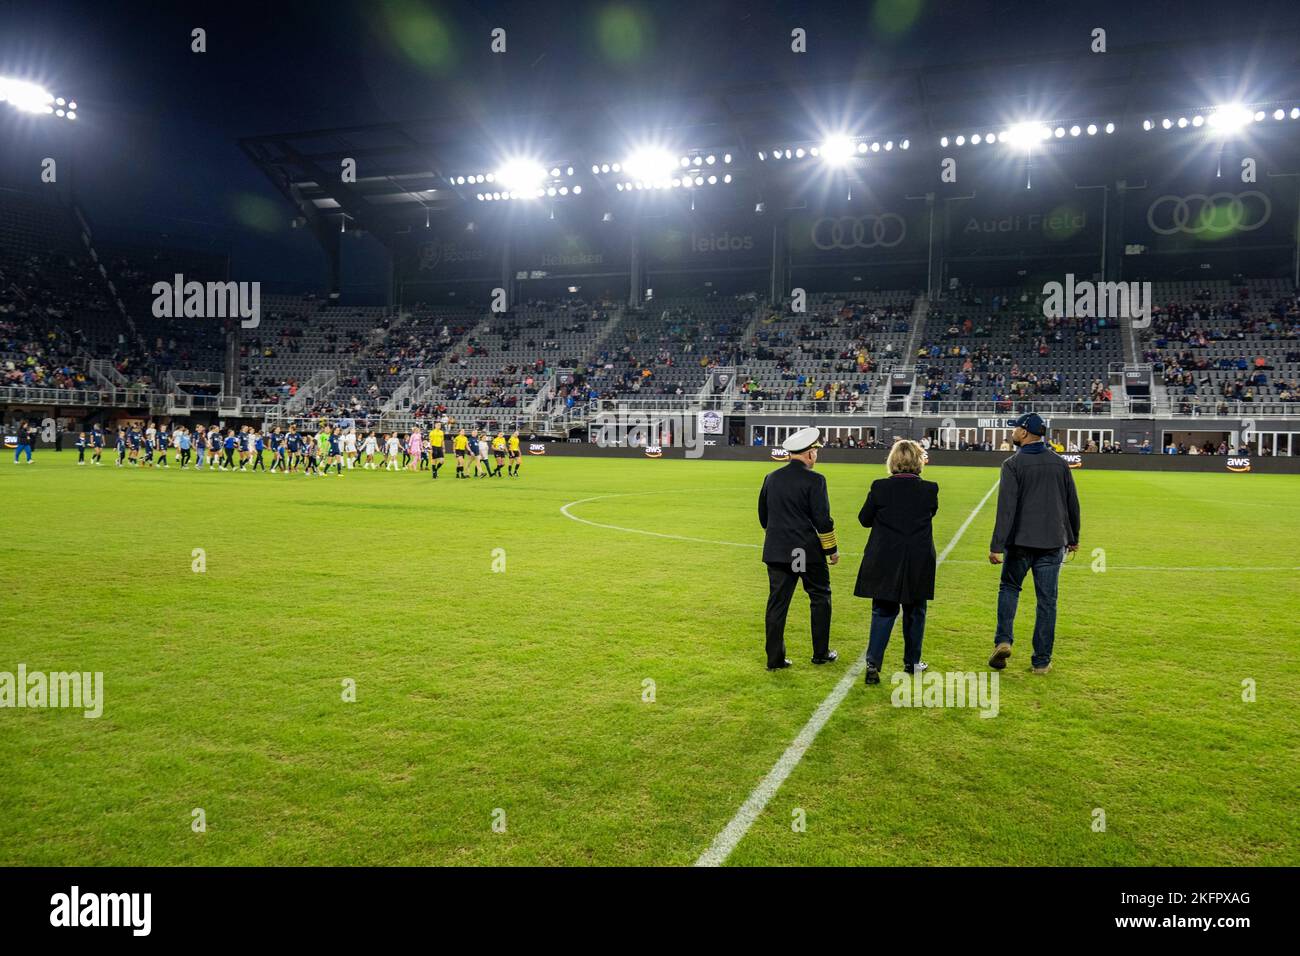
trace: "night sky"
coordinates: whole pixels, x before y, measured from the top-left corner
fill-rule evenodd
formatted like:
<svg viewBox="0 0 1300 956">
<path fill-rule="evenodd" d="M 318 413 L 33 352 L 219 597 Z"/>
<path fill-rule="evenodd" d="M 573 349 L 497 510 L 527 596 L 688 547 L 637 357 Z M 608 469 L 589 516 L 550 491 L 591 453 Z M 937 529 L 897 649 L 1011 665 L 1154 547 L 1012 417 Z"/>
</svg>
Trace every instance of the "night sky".
<svg viewBox="0 0 1300 956">
<path fill-rule="evenodd" d="M 718 86 L 851 77 L 856 73 L 1055 53 L 1085 55 L 1089 30 L 1102 25 L 1114 46 L 1216 36 L 1262 36 L 1300 24 L 1295 1 L 1089 3 L 890 0 L 871 2 L 521 2 L 427 3 L 422 0 L 368 0 L 356 3 L 151 3 L 0 0 L 0 74 L 34 80 L 79 102 L 77 129 L 50 129 L 56 120 L 0 117 L 0 179 L 26 175 L 28 155 L 46 148 L 50 137 L 75 138 L 77 191 L 100 235 L 139 228 L 218 238 L 231 248 L 237 277 L 250 262 L 271 269 L 289 285 L 319 286 L 323 260 L 308 232 L 288 228 L 293 211 L 236 146 L 239 136 L 434 116 L 468 116 L 482 122 L 486 151 L 499 116 L 527 111 L 539 116 L 590 100 L 625 104 L 631 116 L 646 100 L 684 96 Z M 789 30 L 796 25 L 809 30 L 809 54 L 789 53 Z M 507 29 L 508 54 L 489 51 L 490 31 Z M 208 53 L 190 52 L 190 30 L 207 29 Z"/>
</svg>

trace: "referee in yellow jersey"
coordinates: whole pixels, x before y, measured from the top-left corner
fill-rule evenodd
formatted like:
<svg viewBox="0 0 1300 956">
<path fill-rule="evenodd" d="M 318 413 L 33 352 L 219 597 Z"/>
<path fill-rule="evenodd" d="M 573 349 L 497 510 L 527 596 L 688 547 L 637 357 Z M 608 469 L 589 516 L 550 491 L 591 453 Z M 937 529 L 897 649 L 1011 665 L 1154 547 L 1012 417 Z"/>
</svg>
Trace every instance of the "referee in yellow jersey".
<svg viewBox="0 0 1300 956">
<path fill-rule="evenodd" d="M 520 442 L 518 430 L 516 428 L 509 437 L 508 442 L 508 454 L 509 462 L 508 475 L 514 477 L 518 477 L 521 461 Z"/>
<path fill-rule="evenodd" d="M 465 431 L 462 427 L 453 440 L 453 450 L 456 462 L 456 479 L 469 478 L 465 473 L 465 457 L 468 453 L 468 440 Z"/>
<path fill-rule="evenodd" d="M 428 433 L 431 479 L 437 479 L 439 470 L 444 463 L 445 455 L 444 447 L 445 443 L 445 434 L 440 424 L 435 423 Z"/>
</svg>

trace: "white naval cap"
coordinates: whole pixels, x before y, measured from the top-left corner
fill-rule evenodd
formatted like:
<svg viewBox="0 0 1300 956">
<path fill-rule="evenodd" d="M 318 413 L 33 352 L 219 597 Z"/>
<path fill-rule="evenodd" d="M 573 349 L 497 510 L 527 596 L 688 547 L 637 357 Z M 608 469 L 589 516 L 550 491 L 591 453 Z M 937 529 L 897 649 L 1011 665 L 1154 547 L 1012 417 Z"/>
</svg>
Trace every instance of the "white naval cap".
<svg viewBox="0 0 1300 956">
<path fill-rule="evenodd" d="M 812 448 L 821 446 L 821 436 L 818 428 L 809 426 L 796 431 L 789 435 L 781 445 L 788 452 L 794 454 L 800 453 Z"/>
</svg>

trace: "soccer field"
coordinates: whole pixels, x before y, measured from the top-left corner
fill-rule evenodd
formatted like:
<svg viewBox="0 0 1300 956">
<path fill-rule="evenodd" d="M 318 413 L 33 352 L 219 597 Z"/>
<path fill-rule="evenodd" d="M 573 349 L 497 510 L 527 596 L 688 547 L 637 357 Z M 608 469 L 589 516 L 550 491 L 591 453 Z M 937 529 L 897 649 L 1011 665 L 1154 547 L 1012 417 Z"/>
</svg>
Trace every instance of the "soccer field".
<svg viewBox="0 0 1300 956">
<path fill-rule="evenodd" d="M 851 596 L 866 533 L 855 516 L 881 465 L 824 465 L 844 559 L 833 571 L 835 665 L 811 666 L 806 597 L 795 597 L 787 633 L 792 669 L 764 670 L 762 615 L 767 589 L 754 504 L 767 463 L 526 457 L 521 480 L 460 481 L 354 470 L 341 479 L 76 467 L 73 454 L 42 452 L 31 467 L 0 463 L 7 524 L 0 546 L 5 612 L 0 629 L 0 671 L 102 671 L 105 704 L 98 720 L 71 709 L 0 709 L 0 864 L 691 864 L 712 844 L 866 647 L 869 602 Z M 1002 677 L 996 718 L 969 708 L 911 709 L 891 706 L 890 674 L 902 666 L 897 627 L 878 688 L 855 683 L 726 860 L 732 864 L 1299 864 L 1299 707 L 1300 477 L 1087 471 L 1075 472 L 1084 516 L 1080 553 L 1063 569 L 1055 667 L 1046 678 L 1028 673 L 1033 588 L 1022 596 L 1015 653 Z M 927 468 L 942 490 L 934 537 L 941 552 L 970 518 L 940 569 L 923 654 L 935 672 L 987 670 L 998 578 L 987 557 L 996 470 Z"/>
</svg>

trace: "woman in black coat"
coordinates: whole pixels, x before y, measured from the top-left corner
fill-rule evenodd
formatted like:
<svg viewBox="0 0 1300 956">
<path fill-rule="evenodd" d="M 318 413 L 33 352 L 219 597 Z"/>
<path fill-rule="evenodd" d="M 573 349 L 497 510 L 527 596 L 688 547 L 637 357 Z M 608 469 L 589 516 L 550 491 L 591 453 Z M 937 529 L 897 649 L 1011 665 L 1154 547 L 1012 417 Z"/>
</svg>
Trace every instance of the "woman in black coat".
<svg viewBox="0 0 1300 956">
<path fill-rule="evenodd" d="M 866 684 L 878 684 L 881 665 L 893 625 L 901 609 L 903 614 L 904 668 L 908 674 L 927 666 L 920 660 L 926 613 L 926 602 L 934 597 L 936 560 L 931 521 L 937 510 L 938 484 L 920 478 L 925 456 L 919 443 L 902 439 L 892 447 L 886 464 L 891 476 L 874 482 L 859 515 L 860 524 L 871 529 L 855 586 L 855 596 L 873 599 L 867 662 Z"/>
</svg>

